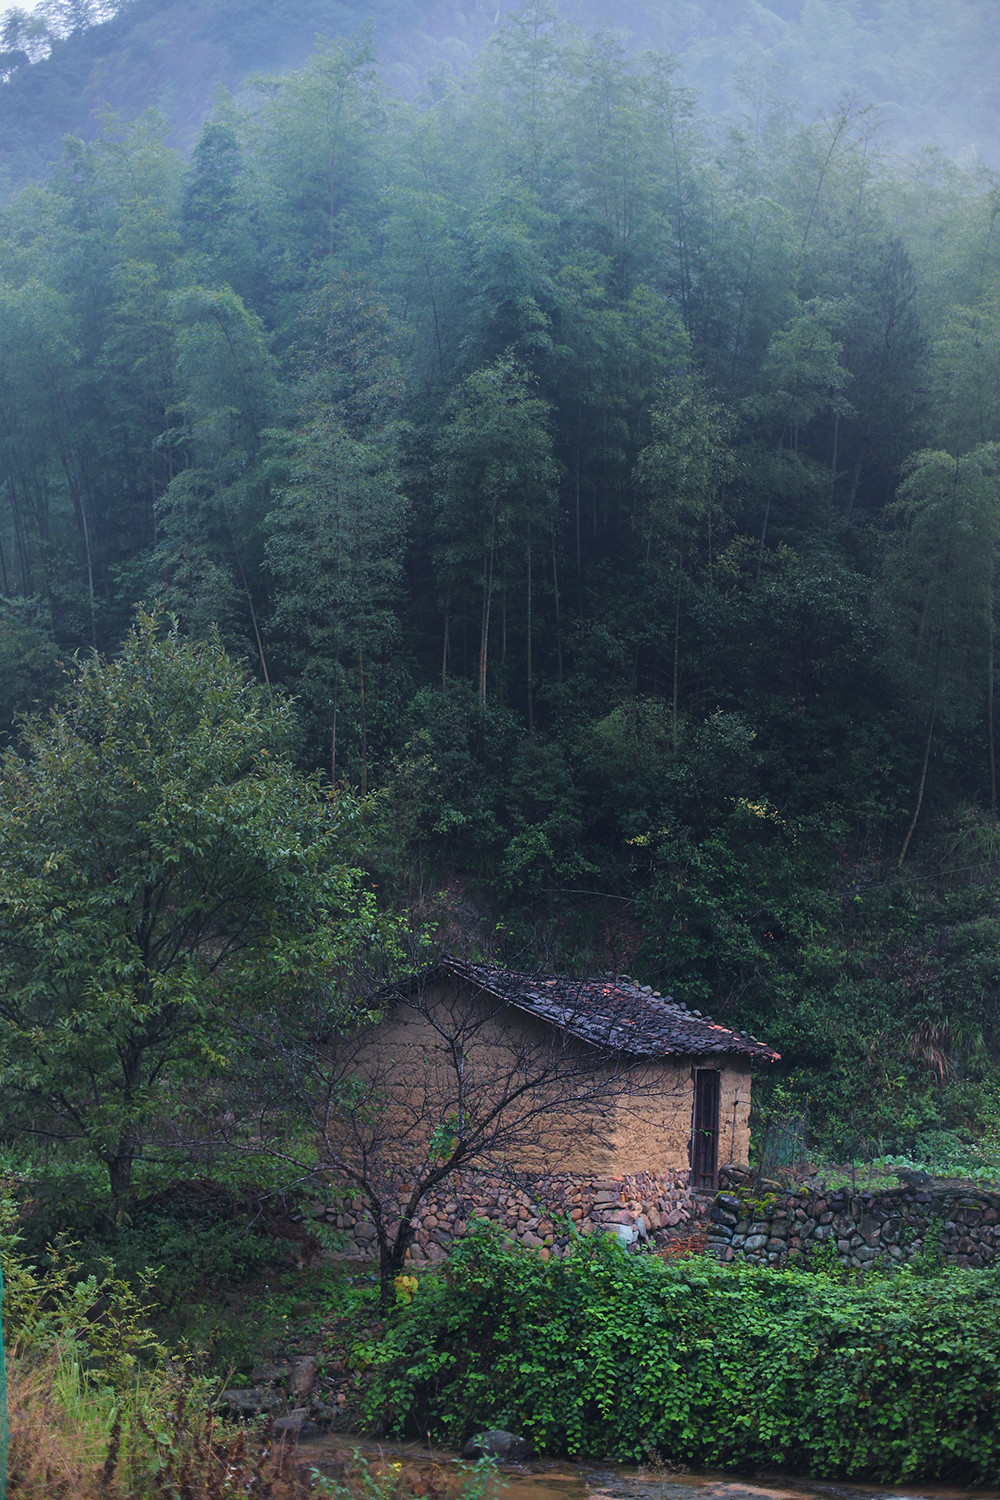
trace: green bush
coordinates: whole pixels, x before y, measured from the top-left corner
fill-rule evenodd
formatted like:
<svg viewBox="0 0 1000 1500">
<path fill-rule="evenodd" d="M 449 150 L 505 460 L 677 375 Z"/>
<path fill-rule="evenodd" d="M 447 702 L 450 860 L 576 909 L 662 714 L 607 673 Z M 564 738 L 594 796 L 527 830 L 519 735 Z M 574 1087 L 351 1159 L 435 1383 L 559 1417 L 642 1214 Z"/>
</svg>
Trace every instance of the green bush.
<svg viewBox="0 0 1000 1500">
<path fill-rule="evenodd" d="M 672 1264 L 650 1257 L 629 1257 L 605 1237 L 583 1240 L 565 1260 L 544 1262 L 483 1227 L 459 1243 L 443 1270 L 423 1278 L 411 1304 L 398 1307 L 380 1341 L 357 1352 L 369 1371 L 366 1418 L 396 1433 L 431 1433 L 442 1442 L 457 1443 L 483 1423 L 508 1426 L 527 1434 L 541 1451 L 636 1460 L 654 1449 L 667 1460 L 704 1465 L 786 1465 L 808 1473 L 894 1481 L 915 1477 L 995 1484 L 1000 1474 L 995 1375 L 1000 1347 L 1000 1276 L 988 1271 L 901 1272 L 848 1284 L 798 1271 L 778 1271 L 696 1258 Z"/>
</svg>

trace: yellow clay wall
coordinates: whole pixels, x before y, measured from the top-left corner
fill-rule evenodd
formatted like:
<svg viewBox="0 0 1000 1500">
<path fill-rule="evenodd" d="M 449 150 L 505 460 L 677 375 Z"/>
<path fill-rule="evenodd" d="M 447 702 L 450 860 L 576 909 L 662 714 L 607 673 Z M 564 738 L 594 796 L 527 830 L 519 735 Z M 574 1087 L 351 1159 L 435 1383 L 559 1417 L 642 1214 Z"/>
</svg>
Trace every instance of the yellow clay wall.
<svg viewBox="0 0 1000 1500">
<path fill-rule="evenodd" d="M 558 1099 L 567 1087 L 557 1080 L 553 1085 L 553 1108 L 527 1130 L 506 1164 L 513 1170 L 566 1174 L 579 1178 L 612 1177 L 634 1172 L 679 1173 L 689 1170 L 693 1095 L 692 1060 L 688 1057 L 644 1064 L 612 1084 L 606 1097 L 576 1107 Z M 471 1002 L 460 986 L 447 983 L 425 993 L 422 1004 L 442 1022 L 439 1032 L 430 1017 L 403 1004 L 393 1007 L 369 1052 L 358 1060 L 358 1069 L 378 1068 L 390 1126 L 386 1136 L 397 1139 L 401 1164 L 423 1149 L 435 1125 L 460 1108 L 453 1061 L 446 1042 L 450 1018 Z M 543 1023 L 507 1008 L 501 1014 L 493 1002 L 474 999 L 471 1004 L 487 1006 L 485 1023 L 463 1046 L 463 1068 L 477 1112 L 509 1084 L 512 1047 L 533 1049 L 532 1061 L 544 1056 L 558 1035 Z M 747 1163 L 749 1152 L 750 1071 L 747 1059 L 722 1055 L 699 1060 L 699 1066 L 718 1065 L 721 1071 L 719 1165 Z M 588 1067 L 593 1050 L 572 1039 L 564 1045 L 563 1061 Z"/>
</svg>

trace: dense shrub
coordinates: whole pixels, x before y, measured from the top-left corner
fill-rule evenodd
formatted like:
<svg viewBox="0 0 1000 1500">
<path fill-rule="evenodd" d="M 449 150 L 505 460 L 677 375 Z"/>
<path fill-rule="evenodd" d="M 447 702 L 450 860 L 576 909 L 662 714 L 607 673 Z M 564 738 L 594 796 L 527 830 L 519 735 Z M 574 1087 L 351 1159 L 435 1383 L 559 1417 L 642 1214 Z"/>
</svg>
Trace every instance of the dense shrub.
<svg viewBox="0 0 1000 1500">
<path fill-rule="evenodd" d="M 710 1465 L 782 1464 L 810 1473 L 890 1480 L 921 1477 L 995 1484 L 1000 1472 L 995 1376 L 1000 1345 L 1000 1277 L 990 1271 L 909 1270 L 847 1283 L 819 1273 L 769 1270 L 697 1258 L 671 1264 L 652 1257 L 629 1257 L 607 1239 L 587 1239 L 566 1260 L 545 1262 L 481 1228 L 460 1243 L 443 1269 L 423 1279 L 411 1303 L 401 1305 L 379 1343 L 360 1353 L 372 1363 L 367 1418 L 394 1432 L 423 1432 L 455 1444 L 484 1422 L 513 1427 L 529 1435 L 539 1450 L 629 1460 L 657 1452 L 668 1460 Z"/>
</svg>

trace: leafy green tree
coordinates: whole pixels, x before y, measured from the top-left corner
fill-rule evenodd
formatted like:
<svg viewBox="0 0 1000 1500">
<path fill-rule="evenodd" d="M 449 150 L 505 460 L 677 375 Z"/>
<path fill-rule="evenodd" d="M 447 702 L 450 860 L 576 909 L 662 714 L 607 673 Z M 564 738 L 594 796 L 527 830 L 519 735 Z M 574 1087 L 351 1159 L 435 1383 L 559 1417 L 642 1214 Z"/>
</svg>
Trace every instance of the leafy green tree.
<svg viewBox="0 0 1000 1500">
<path fill-rule="evenodd" d="M 337 267 L 351 268 L 359 255 L 367 262 L 381 188 L 379 158 L 384 146 L 384 109 L 368 36 L 348 42 L 322 44 L 301 72 L 264 86 L 271 95 L 262 112 L 256 156 L 261 184 L 261 223 L 268 242 L 265 254 L 280 265 L 280 278 L 293 293 L 328 278 Z"/>
<path fill-rule="evenodd" d="M 480 367 L 511 352 L 535 370 L 548 359 L 551 348 L 550 323 L 555 298 L 545 254 L 545 217 L 521 184 L 505 184 L 483 201 L 469 228 L 466 276 L 472 290 L 464 310 L 465 336 L 461 346 L 466 368 Z"/>
<path fill-rule="evenodd" d="M 673 588 L 672 699 L 672 740 L 677 750 L 681 598 L 691 550 L 703 534 L 706 538 L 711 559 L 712 523 L 720 513 L 723 488 L 734 475 L 734 462 L 729 440 L 732 424 L 728 413 L 691 381 L 679 382 L 652 416 L 653 440 L 642 452 L 636 469 L 646 505 L 637 519 L 642 531 L 647 565 L 672 575 Z"/>
<path fill-rule="evenodd" d="M 986 699 L 987 743 L 992 805 L 998 803 L 994 726 L 996 578 L 1000 547 L 1000 448 L 986 443 L 957 458 L 943 451 L 925 450 L 912 457 L 894 508 L 900 527 L 889 543 L 889 592 L 893 600 L 892 641 L 897 679 L 913 710 L 924 720 L 925 734 L 914 812 L 898 859 L 903 863 L 921 811 L 935 735 L 942 727 L 970 731 Z"/>
<path fill-rule="evenodd" d="M 485 51 L 481 65 L 482 105 L 478 123 L 482 134 L 476 142 L 485 156 L 508 180 L 523 182 L 540 203 L 549 209 L 562 186 L 564 138 L 559 119 L 564 68 L 564 24 L 551 0 L 530 0 L 508 17 Z"/>
<path fill-rule="evenodd" d="M 827 409 L 850 410 L 844 394 L 851 375 L 841 365 L 842 343 L 834 336 L 842 309 L 827 300 L 814 298 L 798 307 L 785 326 L 777 330 L 770 341 L 763 365 L 762 375 L 774 415 L 781 424 L 778 448 L 787 445 L 797 451 L 799 432 L 819 413 Z"/>
<path fill-rule="evenodd" d="M 453 397 L 439 447 L 441 494 L 439 524 L 447 540 L 442 550 L 442 578 L 447 594 L 471 583 L 478 571 L 479 614 L 478 695 L 482 706 L 488 694 L 490 644 L 496 595 L 506 576 L 523 558 L 525 662 L 529 729 L 532 720 L 533 664 L 534 557 L 539 540 L 550 533 L 558 472 L 553 455 L 546 403 L 531 392 L 531 381 L 516 359 L 507 353 L 467 378 Z"/>
<path fill-rule="evenodd" d="M 778 435 L 770 463 L 766 455 L 760 465 L 767 493 L 760 536 L 761 555 L 767 539 L 773 498 L 788 494 L 793 501 L 808 499 L 810 487 L 808 469 L 809 450 L 800 451 L 800 437 L 817 417 L 831 412 L 838 416 L 849 415 L 853 410 L 845 394 L 852 375 L 841 363 L 842 341 L 834 336 L 843 308 L 823 298 L 814 298 L 799 306 L 785 325 L 772 334 L 760 372 L 763 389 L 757 402 L 750 403 Z"/>
<path fill-rule="evenodd" d="M 164 602 L 177 611 L 187 629 L 202 632 L 216 622 L 230 641 L 254 640 L 264 678 L 268 676 L 253 569 L 247 555 L 255 543 L 253 522 L 247 519 L 256 499 L 255 462 L 278 390 L 262 320 L 228 287 L 214 288 L 193 285 L 181 287 L 166 300 L 165 315 L 171 325 L 162 352 L 175 360 L 172 376 L 174 398 L 155 448 L 161 466 L 169 462 L 172 478 L 157 495 L 154 509 L 155 543 L 119 575 L 142 603 Z"/>
<path fill-rule="evenodd" d="M 186 430 L 177 406 L 175 323 L 170 310 L 170 271 L 162 272 L 153 262 L 128 259 L 116 266 L 108 281 L 112 298 L 104 324 L 104 340 L 95 368 L 99 371 L 102 419 L 97 426 L 96 456 L 103 490 L 115 483 L 117 524 L 113 553 L 130 555 L 136 547 L 150 544 L 156 534 L 156 506 L 160 497 L 186 459 Z"/>
<path fill-rule="evenodd" d="M 990 296 L 974 307 L 956 306 L 950 309 L 933 350 L 932 374 L 942 435 L 949 448 L 959 451 L 1000 438 L 1000 305 L 995 296 Z"/>
<path fill-rule="evenodd" d="M 388 450 L 395 444 L 403 393 L 403 381 L 399 352 L 402 341 L 399 326 L 391 317 L 385 304 L 362 277 L 343 274 L 317 292 L 307 304 L 300 322 L 302 333 L 297 348 L 301 370 L 299 398 L 307 414 L 337 423 L 353 441 L 375 442 Z"/>
<path fill-rule="evenodd" d="M 345 738 L 350 751 L 359 751 L 355 768 L 364 794 L 368 776 L 368 732 L 373 686 L 378 703 L 379 668 L 386 666 L 399 636 L 399 603 L 409 506 L 402 493 L 398 458 L 399 420 L 402 386 L 394 325 L 386 309 L 360 279 L 343 275 L 311 297 L 300 323 L 298 394 L 303 416 L 293 433 L 272 433 L 267 470 L 274 505 L 264 522 L 266 563 L 275 586 L 271 631 L 279 662 L 289 674 L 312 721 L 314 747 L 329 745 L 330 779 L 337 780 L 338 729 L 349 730 L 341 739 L 341 770 Z"/>
<path fill-rule="evenodd" d="M 293 1005 L 303 987 L 328 982 L 373 926 L 372 906 L 352 865 L 353 803 L 294 771 L 286 760 L 296 732 L 292 708 L 248 681 L 215 642 L 191 644 L 142 615 L 114 661 L 92 658 L 77 673 L 60 708 L 27 724 L 20 748 L 6 751 L 0 767 L 0 1111 L 4 1128 L 63 1143 L 105 1164 L 116 1207 L 129 1191 L 133 1166 L 156 1123 L 178 1112 L 183 1088 L 223 1069 L 237 1038 L 245 1006 Z"/>
<path fill-rule="evenodd" d="M 61 676 L 56 645 L 47 612 L 38 599 L 15 597 L 0 600 L 0 744 L 10 738 L 17 716 L 35 708 L 39 702 L 49 702 L 54 694 Z"/>
<path fill-rule="evenodd" d="M 337 729 L 356 719 L 361 791 L 367 790 L 369 703 L 372 660 L 384 660 L 398 637 L 399 623 L 394 603 L 398 593 L 408 507 L 391 460 L 375 446 L 353 440 L 338 426 L 319 418 L 298 431 L 284 446 L 289 476 L 268 519 L 267 563 L 275 584 L 276 600 L 272 629 L 282 656 L 312 713 L 315 729 L 328 728 L 331 778 L 336 778 Z"/>
<path fill-rule="evenodd" d="M 242 155 L 238 136 L 231 121 L 214 119 L 205 124 L 192 152 L 191 168 L 184 190 L 181 214 L 189 241 L 199 247 L 214 251 L 219 227 L 235 212 L 240 200 L 240 181 L 243 171 Z"/>
<path fill-rule="evenodd" d="M 865 261 L 855 274 L 847 301 L 842 362 L 853 376 L 850 393 L 854 416 L 835 403 L 830 454 L 831 487 L 836 488 L 840 469 L 846 470 L 847 490 L 844 514 L 851 519 L 863 476 L 875 466 L 882 466 L 882 475 L 895 475 L 906 456 L 922 443 L 925 411 L 925 343 L 918 299 L 918 285 L 906 246 L 896 234 L 890 234 L 861 250 Z M 885 478 L 870 485 L 876 507 L 884 500 Z"/>
<path fill-rule="evenodd" d="M 171 311 L 178 324 L 176 339 L 180 399 L 189 422 L 194 461 L 214 469 L 224 460 L 237 463 L 256 452 L 275 391 L 272 364 L 261 319 L 228 287 L 217 289 L 189 285 L 174 294 Z"/>
<path fill-rule="evenodd" d="M 183 634 L 205 640 L 216 630 L 227 649 L 237 654 L 246 654 L 257 621 L 242 560 L 246 529 L 241 523 L 241 489 L 219 484 L 209 468 L 182 468 L 158 498 L 154 510 L 157 544 L 143 551 L 116 570 L 121 596 L 149 607 L 160 606 L 176 618 Z M 262 640 L 258 640 L 256 652 L 263 671 L 266 665 Z"/>
<path fill-rule="evenodd" d="M 455 363 L 462 320 L 453 314 L 463 286 L 457 228 L 461 218 L 457 201 L 424 182 L 387 194 L 385 230 L 388 246 L 385 270 L 388 282 L 407 307 L 407 321 L 413 341 L 413 368 L 418 377 L 430 383 L 443 383 Z"/>
<path fill-rule="evenodd" d="M 271 280 L 277 265 L 260 252 L 261 227 L 252 173 L 247 163 L 235 109 L 226 102 L 207 123 L 193 149 L 190 168 L 184 186 L 179 215 L 180 227 L 194 279 L 211 286 L 228 285 L 246 302 L 262 313 L 271 301 Z"/>
<path fill-rule="evenodd" d="M 93 581 L 86 499 L 83 495 L 69 437 L 70 403 L 78 352 L 73 343 L 74 327 L 64 298 L 50 286 L 34 279 L 18 286 L 0 286 L 0 488 L 9 507 L 10 529 L 6 547 L 0 541 L 0 590 L 5 594 L 50 595 L 53 583 L 53 550 L 57 536 L 64 550 L 67 531 L 77 530 L 68 519 L 76 512 L 92 593 Z"/>
</svg>

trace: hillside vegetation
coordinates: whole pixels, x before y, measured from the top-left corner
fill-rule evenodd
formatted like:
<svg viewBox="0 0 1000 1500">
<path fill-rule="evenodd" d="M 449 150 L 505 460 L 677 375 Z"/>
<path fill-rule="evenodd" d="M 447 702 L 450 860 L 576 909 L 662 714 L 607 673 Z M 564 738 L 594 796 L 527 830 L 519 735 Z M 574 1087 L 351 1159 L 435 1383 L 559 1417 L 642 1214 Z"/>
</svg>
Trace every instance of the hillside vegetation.
<svg viewBox="0 0 1000 1500">
<path fill-rule="evenodd" d="M 868 109 L 847 99 L 806 124 L 759 78 L 738 116 L 719 123 L 681 82 L 674 60 L 571 25 L 538 0 L 503 23 L 467 72 L 406 101 L 384 84 L 364 38 L 323 43 L 302 69 L 221 102 L 185 156 L 156 116 L 69 143 L 45 183 L 24 188 L 3 211 L 0 262 L 0 719 L 10 734 L 18 712 L 57 693 L 68 652 L 117 649 L 139 603 L 165 606 L 194 639 L 218 625 L 227 649 L 299 703 L 298 760 L 364 797 L 368 877 L 383 899 L 456 946 L 572 970 L 624 969 L 770 1041 L 783 1055 L 768 1107 L 810 1105 L 812 1128 L 832 1149 L 927 1149 L 994 1120 L 1000 948 L 995 698 L 1000 510 L 1000 197 L 990 174 L 935 153 L 895 155 Z M 71 54 L 72 35 L 4 86 L 20 86 Z M 142 0 L 107 25 L 138 25 Z"/>
<path fill-rule="evenodd" d="M 430 81 L 453 80 L 466 74 L 480 48 L 518 7 L 515 0 L 199 0 L 45 0 L 34 9 L 8 8 L 0 17 L 0 188 L 38 178 L 58 156 L 67 133 L 93 140 L 109 113 L 130 122 L 153 106 L 165 115 L 170 144 L 189 150 L 221 86 L 247 99 L 247 80 L 260 71 L 271 74 L 303 65 L 318 39 L 348 38 L 370 27 L 381 76 L 393 90 L 413 100 Z M 678 57 L 682 82 L 699 90 L 709 110 L 737 116 L 762 80 L 768 80 L 803 120 L 832 107 L 844 93 L 876 105 L 894 136 L 907 144 L 938 145 L 952 154 L 997 165 L 995 81 L 999 46 L 991 0 L 776 0 L 768 7 L 755 0 L 633 0 L 626 8 L 603 0 L 562 0 L 563 17 L 590 30 L 607 30 L 633 56 L 648 48 Z"/>
</svg>

